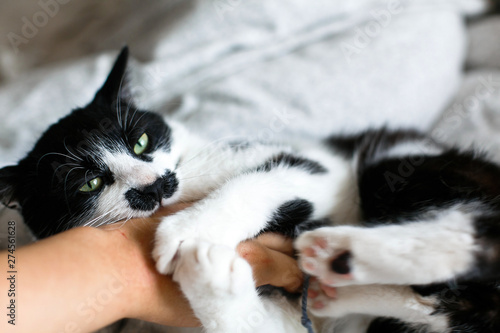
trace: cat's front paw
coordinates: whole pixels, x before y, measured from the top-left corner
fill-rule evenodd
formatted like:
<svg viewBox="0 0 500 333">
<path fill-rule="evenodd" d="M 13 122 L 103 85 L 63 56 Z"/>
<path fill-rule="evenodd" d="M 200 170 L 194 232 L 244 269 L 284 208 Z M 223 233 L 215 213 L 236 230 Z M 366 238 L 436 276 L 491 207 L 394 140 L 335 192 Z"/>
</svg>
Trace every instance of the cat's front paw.
<svg viewBox="0 0 500 333">
<path fill-rule="evenodd" d="M 200 239 L 189 239 L 181 243 L 178 254 L 178 263 L 173 276 L 173 280 L 178 281 L 186 295 L 191 295 L 197 293 L 218 297 L 234 297 L 246 292 L 255 288 L 250 265 L 244 259 L 239 256 L 235 250 L 223 245 L 214 244 Z"/>
<path fill-rule="evenodd" d="M 164 218 L 157 229 L 155 237 L 155 242 L 152 256 L 156 263 L 157 270 L 162 274 L 170 274 L 174 272 L 177 262 L 179 248 L 183 241 L 192 237 L 196 237 L 196 232 L 191 229 L 189 222 L 181 212 L 174 215 Z"/>
<path fill-rule="evenodd" d="M 353 313 L 369 314 L 377 312 L 377 307 L 380 306 L 380 299 L 384 299 L 390 291 L 389 288 L 370 285 L 366 286 L 348 286 L 336 288 L 323 286 L 315 279 L 312 279 L 308 291 L 308 308 L 311 313 L 316 316 L 321 317 L 340 318 Z"/>
<path fill-rule="evenodd" d="M 188 239 L 181 243 L 178 254 L 178 262 L 173 277 L 174 281 L 178 282 L 183 292 L 189 301 L 197 317 L 201 320 L 203 325 L 210 332 L 236 332 L 230 326 L 237 322 L 238 316 L 243 316 L 260 304 L 255 288 L 251 268 L 249 264 L 237 254 L 235 250 L 227 246 L 214 244 L 198 239 Z"/>
<path fill-rule="evenodd" d="M 356 229 L 351 227 L 326 227 L 307 232 L 301 235 L 296 241 L 295 246 L 299 252 L 300 261 L 300 265 L 303 270 L 311 275 L 316 277 L 324 284 L 331 286 L 341 286 L 362 283 L 356 274 L 356 268 L 357 262 L 353 251 L 352 244 Z"/>
<path fill-rule="evenodd" d="M 239 240 L 237 237 L 232 237 L 225 226 L 232 223 L 216 212 L 210 210 L 203 206 L 195 205 L 173 215 L 165 217 L 158 227 L 155 236 L 155 244 L 152 255 L 156 263 L 157 270 L 163 274 L 172 274 L 177 263 L 179 246 L 187 239 L 198 238 L 210 242 L 227 245 L 235 248 Z"/>
</svg>

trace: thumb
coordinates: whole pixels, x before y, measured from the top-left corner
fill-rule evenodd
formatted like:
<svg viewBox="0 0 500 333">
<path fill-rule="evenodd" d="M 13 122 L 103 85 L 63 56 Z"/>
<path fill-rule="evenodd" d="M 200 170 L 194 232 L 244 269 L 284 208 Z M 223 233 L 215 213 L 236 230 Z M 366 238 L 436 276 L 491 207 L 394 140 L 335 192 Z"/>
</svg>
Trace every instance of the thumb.
<svg viewBox="0 0 500 333">
<path fill-rule="evenodd" d="M 303 275 L 299 268 L 295 259 L 277 250 L 272 249 L 255 240 L 250 240 L 239 244 L 237 249 L 240 255 L 252 265 L 254 279 L 257 286 L 260 286 L 269 284 L 278 287 L 282 287 L 289 292 L 296 292 L 300 287 L 302 283 Z"/>
</svg>

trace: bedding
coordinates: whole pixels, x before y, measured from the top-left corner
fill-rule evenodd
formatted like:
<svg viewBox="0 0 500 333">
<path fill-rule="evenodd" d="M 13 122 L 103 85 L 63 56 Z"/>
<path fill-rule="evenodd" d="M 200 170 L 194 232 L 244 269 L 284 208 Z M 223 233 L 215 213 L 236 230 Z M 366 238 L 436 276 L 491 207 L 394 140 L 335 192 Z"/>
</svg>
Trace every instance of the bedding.
<svg viewBox="0 0 500 333">
<path fill-rule="evenodd" d="M 104 2 L 93 0 L 82 2 L 49 0 L 37 2 L 21 1 L 0 3 L 0 33 L 5 37 L 0 44 L 0 166 L 15 162 L 22 157 L 48 125 L 74 108 L 87 102 L 102 83 L 118 50 L 127 43 L 134 59 L 130 73 L 134 96 L 140 105 L 181 121 L 195 131 L 214 140 L 247 137 L 259 140 L 283 140 L 290 137 L 322 137 L 333 132 L 351 132 L 377 126 L 398 127 L 414 127 L 431 133 L 437 140 L 466 147 L 475 145 L 500 162 L 500 52 L 499 47 L 500 17 L 485 15 L 488 3 L 482 0 L 423 0 L 419 1 L 367 0 L 325 0 L 312 3 L 304 0 L 268 1 L 201 0 L 149 2 L 112 0 Z M 127 320 L 102 330 L 108 332 L 166 331 L 163 327 L 132 320 Z M 1 209 L 0 224 L 10 219 L 22 220 L 11 209 Z M 33 241 L 28 231 L 18 230 L 18 246 Z M 0 249 L 6 246 L 6 230 L 0 230 Z M 188 329 L 167 329 L 169 333 Z"/>
</svg>

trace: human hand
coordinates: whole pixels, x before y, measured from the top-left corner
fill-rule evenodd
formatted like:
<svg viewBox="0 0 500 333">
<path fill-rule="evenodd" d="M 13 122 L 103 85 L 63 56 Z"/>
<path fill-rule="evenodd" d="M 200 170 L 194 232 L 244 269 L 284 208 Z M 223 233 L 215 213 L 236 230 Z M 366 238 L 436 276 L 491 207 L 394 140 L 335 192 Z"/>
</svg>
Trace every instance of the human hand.
<svg viewBox="0 0 500 333">
<path fill-rule="evenodd" d="M 155 264 L 151 256 L 156 228 L 161 220 L 161 216 L 174 213 L 188 206 L 179 204 L 164 208 L 155 216 L 147 218 L 129 220 L 125 223 L 118 223 L 101 227 L 127 244 L 130 254 L 126 262 L 121 265 L 125 272 L 121 275 L 126 275 L 129 287 L 127 291 L 130 302 L 128 311 L 124 316 L 169 326 L 184 327 L 193 327 L 201 325 L 194 315 L 187 300 L 182 293 L 177 284 L 173 281 L 171 276 L 161 275 L 156 269 Z"/>
<path fill-rule="evenodd" d="M 194 316 L 187 301 L 177 285 L 170 276 L 161 275 L 156 270 L 151 255 L 155 230 L 162 217 L 187 207 L 185 204 L 163 208 L 155 217 L 131 220 L 122 225 L 108 225 L 105 229 L 127 240 L 134 251 L 133 259 L 124 264 L 129 266 L 128 273 L 132 284 L 131 297 L 135 302 L 129 316 L 135 318 L 172 326 L 198 326 L 199 322 Z M 298 291 L 302 283 L 302 274 L 293 256 L 293 248 L 292 241 L 276 234 L 264 234 L 253 240 L 248 240 L 240 244 L 237 249 L 240 255 L 250 263 L 257 286 L 268 284 L 283 288 L 290 292 Z"/>
<path fill-rule="evenodd" d="M 293 256 L 294 252 L 292 240 L 278 234 L 270 233 L 266 233 L 254 239 L 245 241 L 238 245 L 237 250 L 241 257 L 247 260 L 252 267 L 256 286 L 260 286 L 269 284 L 278 287 L 282 287 L 289 292 L 297 292 L 302 284 L 303 274 Z"/>
</svg>

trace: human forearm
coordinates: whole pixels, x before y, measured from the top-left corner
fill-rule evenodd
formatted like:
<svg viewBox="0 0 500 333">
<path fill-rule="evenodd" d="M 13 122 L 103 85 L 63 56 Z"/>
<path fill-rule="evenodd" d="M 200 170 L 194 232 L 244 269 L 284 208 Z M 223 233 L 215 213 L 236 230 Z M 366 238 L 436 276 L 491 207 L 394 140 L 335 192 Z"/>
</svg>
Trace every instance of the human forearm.
<svg viewBox="0 0 500 333">
<path fill-rule="evenodd" d="M 107 290 L 114 273 L 120 277 L 119 269 L 104 256 L 98 252 L 104 250 L 102 242 L 102 231 L 97 230 L 78 228 L 22 248 L 16 251 L 18 274 L 16 303 L 18 309 L 16 326 L 7 325 L 3 320 L 7 332 L 42 332 L 89 331 L 105 322 L 112 322 L 115 315 L 107 311 L 102 311 L 102 306 L 97 299 L 100 292 Z M 119 292 L 108 299 L 108 303 L 113 303 L 125 296 Z"/>
<path fill-rule="evenodd" d="M 143 267 L 149 264 L 136 242 L 140 234 L 127 228 L 111 231 L 89 228 L 77 228 L 20 249 L 16 252 L 18 274 L 16 303 L 18 308 L 16 325 L 12 326 L 3 319 L 0 325 L 2 332 L 86 332 L 93 331 L 124 317 L 137 317 L 175 325 L 196 325 L 196 321 L 190 314 L 189 307 L 173 282 L 167 277 L 156 276 L 152 270 Z M 7 254 L 2 251 L 2 266 L 7 263 Z M 152 300 L 156 292 L 164 294 Z M 162 290 L 151 290 L 152 284 Z M 163 306 L 161 310 L 156 308 L 160 301 Z M 150 281 L 159 277 L 161 281 Z M 148 309 L 148 303 L 155 307 Z"/>
</svg>

